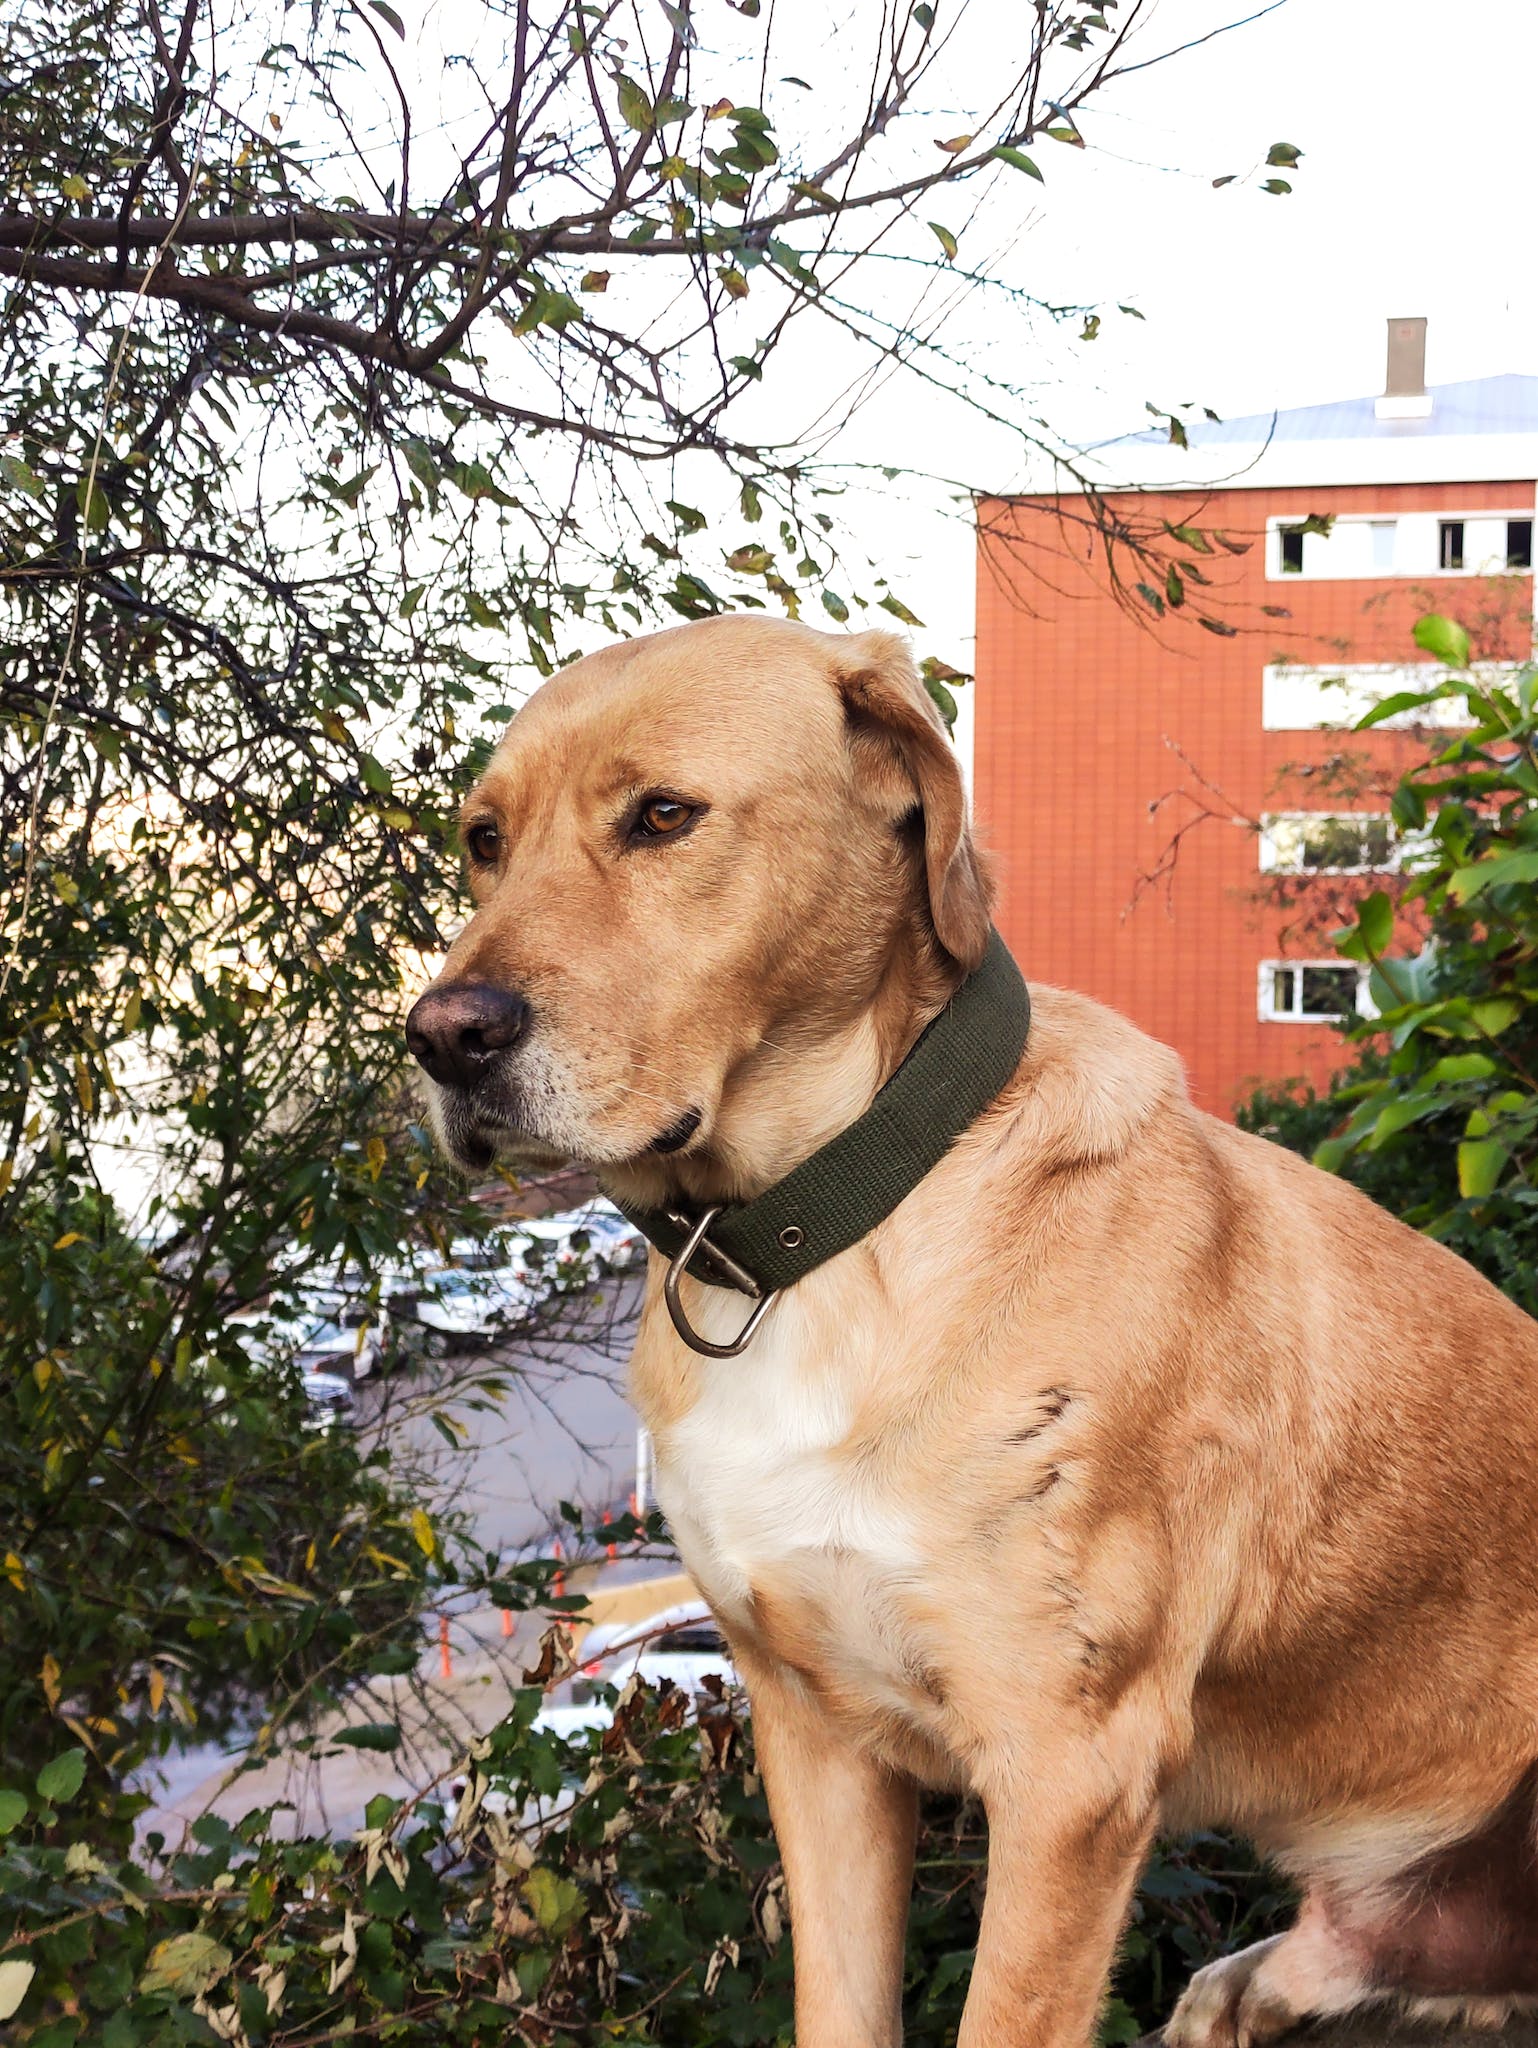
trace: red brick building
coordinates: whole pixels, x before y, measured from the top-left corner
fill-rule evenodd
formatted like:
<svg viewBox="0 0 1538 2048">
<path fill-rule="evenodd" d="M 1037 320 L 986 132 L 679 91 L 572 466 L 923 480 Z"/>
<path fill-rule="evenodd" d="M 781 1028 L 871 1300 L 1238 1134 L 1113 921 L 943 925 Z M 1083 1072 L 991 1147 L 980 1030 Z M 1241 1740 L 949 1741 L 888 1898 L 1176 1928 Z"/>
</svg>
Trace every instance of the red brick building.
<svg viewBox="0 0 1538 2048">
<path fill-rule="evenodd" d="M 1108 547 L 1084 493 L 991 500 L 980 506 L 974 771 L 975 810 L 1001 879 L 1000 926 L 1030 978 L 1077 988 L 1110 1004 L 1182 1053 L 1197 1102 L 1225 1116 L 1259 1079 L 1324 1078 L 1343 1052 L 1332 1018 L 1367 998 L 1354 970 L 1333 955 L 1326 933 L 1400 856 L 1386 796 L 1421 736 L 1387 728 L 1362 736 L 1346 730 L 1367 707 L 1436 667 L 1411 641 L 1415 619 L 1434 609 L 1461 619 L 1486 659 L 1520 663 L 1532 650 L 1532 533 L 1538 477 L 1538 377 L 1507 376 L 1424 389 L 1424 322 L 1393 322 L 1386 395 L 1189 430 L 1189 450 L 1143 435 L 1101 453 L 1134 488 L 1106 495 L 1103 509 L 1129 536 Z M 1140 536 L 1164 557 L 1139 560 L 1130 542 Z M 1161 598 L 1157 617 L 1138 581 Z"/>
</svg>

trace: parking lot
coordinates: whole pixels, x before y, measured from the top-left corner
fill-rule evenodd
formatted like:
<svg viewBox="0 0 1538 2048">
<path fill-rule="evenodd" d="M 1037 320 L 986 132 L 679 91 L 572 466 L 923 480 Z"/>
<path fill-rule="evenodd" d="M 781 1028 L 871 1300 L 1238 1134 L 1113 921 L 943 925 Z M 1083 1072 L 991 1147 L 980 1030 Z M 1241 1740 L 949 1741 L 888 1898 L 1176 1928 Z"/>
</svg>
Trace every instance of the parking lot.
<svg viewBox="0 0 1538 2048">
<path fill-rule="evenodd" d="M 635 1480 L 637 1423 L 623 1390 L 642 1284 L 640 1274 L 626 1271 L 546 1299 L 537 1320 L 492 1343 L 469 1340 L 446 1357 L 429 1357 L 413 1344 L 392 1344 L 393 1360 L 356 1382 L 348 1426 L 389 1448 L 395 1466 L 439 1513 L 463 1518 L 475 1547 L 509 1559 L 549 1553 L 560 1531 L 559 1502 L 572 1502 L 594 1523 L 627 1507 Z M 389 1756 L 350 1749 L 321 1758 L 281 1757 L 236 1777 L 237 1754 L 204 1744 L 170 1759 L 157 1772 L 154 1809 L 139 1824 L 174 1837 L 198 1814 L 212 1809 L 228 1819 L 274 1801 L 291 1805 L 290 1827 L 352 1831 L 373 1794 L 415 1791 L 452 1767 L 469 1742 L 499 1718 L 534 1649 L 542 1622 L 463 1602 L 449 1602 L 440 1621 L 447 1642 L 429 1634 L 416 1672 L 369 1685 L 336 1721 L 395 1719 L 403 1731 L 402 1747 Z M 625 1578 L 637 1568 L 605 1565 L 604 1576 Z M 486 1381 L 502 1383 L 494 1397 Z"/>
</svg>

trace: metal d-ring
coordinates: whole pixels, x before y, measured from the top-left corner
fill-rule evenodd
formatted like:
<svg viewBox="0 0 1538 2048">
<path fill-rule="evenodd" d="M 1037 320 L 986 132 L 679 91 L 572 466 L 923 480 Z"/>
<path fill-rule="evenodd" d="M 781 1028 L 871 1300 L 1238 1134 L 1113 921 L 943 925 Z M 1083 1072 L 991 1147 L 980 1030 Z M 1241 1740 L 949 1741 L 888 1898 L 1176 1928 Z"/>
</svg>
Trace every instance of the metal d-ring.
<svg viewBox="0 0 1538 2048">
<path fill-rule="evenodd" d="M 730 1358 L 743 1353 L 779 1290 L 763 1291 L 748 1272 L 707 1240 L 708 1228 L 721 1212 L 721 1204 L 707 1208 L 691 1226 L 685 1242 L 670 1263 L 664 1284 L 664 1297 L 672 1322 L 680 1338 L 696 1352 L 714 1358 Z M 722 1270 L 730 1270 L 734 1283 L 756 1298 L 756 1304 L 735 1340 L 725 1344 L 712 1343 L 693 1329 L 680 1298 L 680 1280 L 701 1246 Z"/>
</svg>

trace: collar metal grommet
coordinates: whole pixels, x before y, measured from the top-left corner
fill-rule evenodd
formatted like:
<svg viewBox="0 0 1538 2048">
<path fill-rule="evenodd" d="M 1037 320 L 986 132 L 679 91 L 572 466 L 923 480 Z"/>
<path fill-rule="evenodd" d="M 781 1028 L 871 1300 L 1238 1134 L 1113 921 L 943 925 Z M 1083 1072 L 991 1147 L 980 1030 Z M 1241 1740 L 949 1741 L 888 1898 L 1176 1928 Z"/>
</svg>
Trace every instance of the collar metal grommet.
<svg viewBox="0 0 1538 2048">
<path fill-rule="evenodd" d="M 801 1227 L 792 1224 L 785 1227 L 779 1231 L 777 1241 L 782 1248 L 790 1252 L 799 1249 L 804 1242 L 804 1232 Z"/>
</svg>

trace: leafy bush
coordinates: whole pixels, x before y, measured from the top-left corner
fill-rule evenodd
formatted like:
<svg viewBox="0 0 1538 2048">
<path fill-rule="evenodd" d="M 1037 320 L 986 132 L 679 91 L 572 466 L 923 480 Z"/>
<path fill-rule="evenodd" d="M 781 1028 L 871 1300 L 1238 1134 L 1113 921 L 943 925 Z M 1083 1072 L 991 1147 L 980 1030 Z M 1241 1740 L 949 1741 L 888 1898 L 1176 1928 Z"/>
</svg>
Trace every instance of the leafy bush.
<svg viewBox="0 0 1538 2048">
<path fill-rule="evenodd" d="M 1531 1177 L 1538 1160 L 1538 667 L 1510 672 L 1472 664 L 1465 629 L 1434 613 L 1419 621 L 1415 639 L 1447 668 L 1429 670 L 1428 687 L 1394 694 L 1360 722 L 1363 729 L 1404 712 L 1434 714 L 1449 701 L 1463 705 L 1467 723 L 1404 774 L 1393 796 L 1393 816 L 1408 838 L 1398 904 L 1381 890 L 1368 895 L 1336 942 L 1344 958 L 1369 963 L 1377 1015 L 1353 1027 L 1356 1057 L 1323 1097 L 1303 1089 L 1261 1091 L 1240 1114 L 1240 1120 L 1348 1176 L 1381 1203 L 1469 1259 L 1530 1313 L 1538 1313 L 1538 1192 Z M 1425 931 L 1425 943 L 1413 959 L 1394 955 L 1395 933 L 1407 920 Z"/>
<path fill-rule="evenodd" d="M 258 1811 L 236 1826 L 205 1816 L 183 1848 L 141 1861 L 97 1853 L 72 1821 L 72 1806 L 87 1797 L 81 1749 L 54 1757 L 27 1792 L 0 1795 L 0 2011 L 18 2048 L 143 2048 L 143 2044 L 224 2041 L 260 2048 L 305 2048 L 338 2038 L 582 2048 L 604 2043 L 759 2044 L 791 2041 L 791 1969 L 784 1888 L 745 1714 L 726 1697 L 705 1704 L 694 1721 L 680 1692 L 633 1687 L 620 1698 L 613 1727 L 570 1744 L 532 1727 L 542 1693 L 526 1685 L 503 1720 L 479 1745 L 457 1806 L 436 1786 L 415 1800 L 374 1799 L 356 1840 L 283 1839 L 278 1812 Z M 1270 1931 L 1284 1900 L 1229 1843 L 1207 1837 L 1155 1856 L 1144 1877 L 1104 2029 L 1107 2041 L 1126 2042 L 1160 2019 L 1191 1966 L 1218 1950 Z M 985 1836 L 975 1803 L 942 1799 L 925 1811 L 909 1947 L 907 2009 L 912 2048 L 944 2048 L 956 2039 L 984 1882 Z"/>
</svg>

